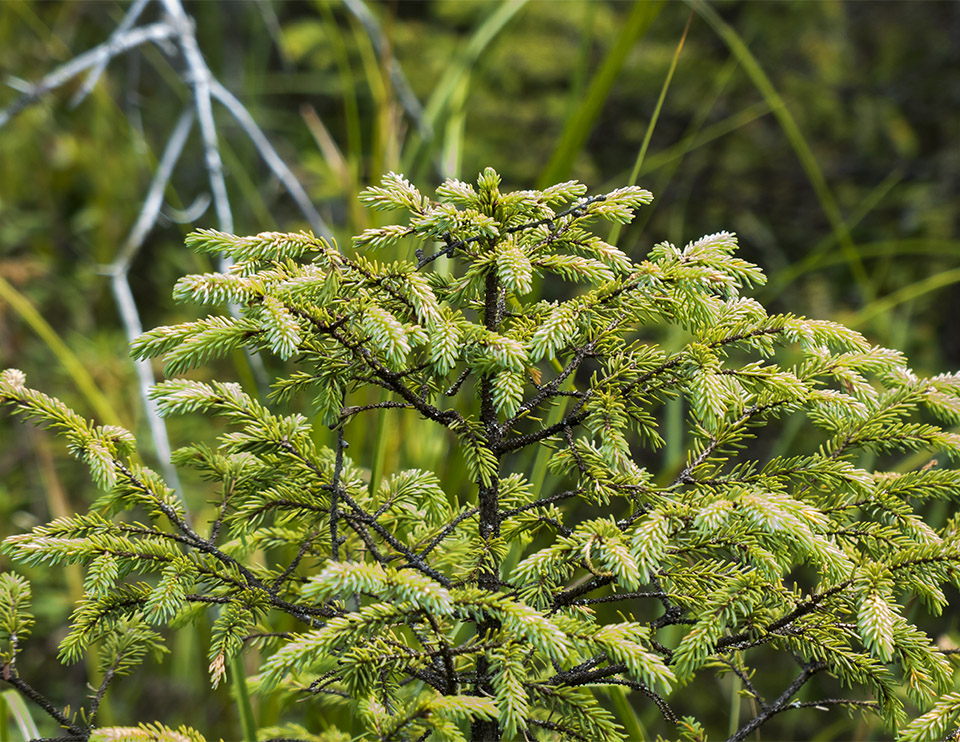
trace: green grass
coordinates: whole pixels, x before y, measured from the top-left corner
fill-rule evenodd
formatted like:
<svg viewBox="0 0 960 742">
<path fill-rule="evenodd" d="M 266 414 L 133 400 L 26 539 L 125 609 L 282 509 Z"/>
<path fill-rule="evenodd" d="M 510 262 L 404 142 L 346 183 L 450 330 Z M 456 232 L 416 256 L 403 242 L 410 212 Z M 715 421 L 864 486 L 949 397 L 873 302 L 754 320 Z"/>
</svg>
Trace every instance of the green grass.
<svg viewBox="0 0 960 742">
<path fill-rule="evenodd" d="M 760 63 L 734 28 L 725 22 L 709 3 L 692 0 L 686 0 L 727 45 L 763 97 L 776 118 L 802 166 L 822 208 L 831 225 L 836 242 L 840 245 L 855 282 L 863 297 L 868 300 L 872 297 L 872 284 L 860 258 L 846 222 L 809 143 L 797 123 L 785 101 Z"/>
<path fill-rule="evenodd" d="M 592 79 L 581 103 L 574 108 L 563 129 L 562 134 L 550 160 L 539 177 L 537 187 L 542 188 L 567 178 L 576 158 L 584 149 L 593 126 L 609 97 L 617 78 L 629 54 L 655 21 L 664 5 L 664 0 L 640 0 L 634 4 L 630 13 L 624 21 L 619 34 L 601 66 Z"/>
</svg>

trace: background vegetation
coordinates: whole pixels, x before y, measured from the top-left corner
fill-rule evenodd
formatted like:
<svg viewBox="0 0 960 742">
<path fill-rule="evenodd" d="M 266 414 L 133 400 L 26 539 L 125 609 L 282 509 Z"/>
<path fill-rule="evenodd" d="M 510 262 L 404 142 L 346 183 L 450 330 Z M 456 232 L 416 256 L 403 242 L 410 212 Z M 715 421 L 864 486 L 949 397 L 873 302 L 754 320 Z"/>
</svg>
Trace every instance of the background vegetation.
<svg viewBox="0 0 960 742">
<path fill-rule="evenodd" d="M 960 6 L 950 3 L 806 3 L 406 2 L 375 4 L 344 2 L 188 3 L 200 48 L 213 74 L 241 100 L 289 166 L 340 243 L 370 225 L 355 195 L 389 169 L 399 169 L 430 191 L 443 175 L 468 177 L 490 163 L 504 176 L 504 188 L 533 187 L 576 176 L 597 193 L 635 179 L 658 198 L 617 241 L 634 258 L 664 238 L 679 243 L 725 228 L 739 233 L 744 257 L 760 264 L 772 279 L 757 297 L 772 307 L 848 323 L 879 344 L 904 349 L 920 373 L 935 373 L 960 367 L 958 210 L 960 181 Z M 168 138 L 192 92 L 178 55 L 161 43 L 117 57 L 85 100 L 73 107 L 83 75 L 31 104 L 0 127 L 0 365 L 22 367 L 33 386 L 55 392 L 86 415 L 115 419 L 150 439 L 135 372 L 105 266 L 114 262 L 134 227 Z M 183 235 L 196 226 L 218 226 L 200 135 L 194 127 L 167 190 L 162 215 L 131 263 L 130 284 L 144 328 L 194 317 L 169 298 L 176 277 L 203 269 L 202 259 L 183 247 Z M 24 86 L 107 39 L 130 7 L 123 3 L 6 1 L 0 5 L 0 73 L 10 78 L 0 94 L 0 110 L 19 102 Z M 92 494 L 84 473 L 44 434 L 5 418 L 0 433 L 0 537 L 85 506 Z M 223 688 L 208 702 L 203 636 L 178 635 L 158 671 L 127 682 L 105 711 L 119 721 L 160 718 L 170 725 L 187 721 L 212 736 L 236 737 L 235 707 Z M 235 231 L 244 234 L 275 228 L 292 231 L 310 225 L 235 120 L 218 106 L 214 111 Z M 85 694 L 85 667 L 59 668 L 54 655 L 82 577 L 69 572 L 31 572 L 39 621 L 24 665 L 52 681 L 49 694 L 66 702 Z M 381 448 L 384 472 L 405 465 L 441 466 L 445 455 L 435 441 L 407 440 L 403 417 L 385 418 L 387 444 Z M 803 739 L 883 739 L 870 719 L 832 717 L 827 726 L 813 717 L 793 731 Z M 737 689 L 729 682 L 704 699 L 722 728 Z M 240 356 L 219 371 L 256 389 L 259 370 Z M 192 438 L 190 423 L 178 421 L 169 432 L 175 446 Z M 350 450 L 358 461 L 374 451 L 376 430 Z M 682 443 L 668 438 L 662 467 L 675 467 Z M 941 641 L 960 641 L 956 626 L 946 619 Z M 142 22 L 160 20 L 162 8 L 150 3 Z M 928 517 L 939 526 L 948 513 L 932 511 Z"/>
</svg>

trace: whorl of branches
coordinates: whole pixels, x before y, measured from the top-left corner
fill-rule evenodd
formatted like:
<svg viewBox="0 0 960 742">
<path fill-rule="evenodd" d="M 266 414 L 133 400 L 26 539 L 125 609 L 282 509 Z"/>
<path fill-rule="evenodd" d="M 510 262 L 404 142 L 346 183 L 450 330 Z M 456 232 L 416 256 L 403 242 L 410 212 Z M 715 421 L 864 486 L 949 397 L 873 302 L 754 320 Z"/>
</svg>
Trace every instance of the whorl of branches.
<svg viewBox="0 0 960 742">
<path fill-rule="evenodd" d="M 473 185 L 449 179 L 431 199 L 393 172 L 362 196 L 370 208 L 408 213 L 399 224 L 367 230 L 344 252 L 309 232 L 238 237 L 215 229 L 195 232 L 188 244 L 227 259 L 223 271 L 180 279 L 174 293 L 179 300 L 238 307 L 238 312 L 147 331 L 132 344 L 137 359 L 163 357 L 172 376 L 240 348 L 290 359 L 296 367 L 273 384 L 275 403 L 310 394 L 316 419 L 276 412 L 236 384 L 172 377 L 150 392 L 160 413 L 218 416 L 229 426 L 213 447 L 197 442 L 177 451 L 174 460 L 220 486 L 217 521 L 205 531 L 190 524 L 177 493 L 157 474 L 135 462 L 129 432 L 89 423 L 9 370 L 0 379 L 0 401 L 61 433 L 104 491 L 88 514 L 52 522 L 7 540 L 3 550 L 25 564 L 84 564 L 87 589 L 60 652 L 70 662 L 98 639 L 116 677 L 162 645 L 159 627 L 216 614 L 209 649 L 211 682 L 216 685 L 250 640 L 269 644 L 257 692 L 348 698 L 371 738 L 383 740 L 498 738 L 625 739 L 597 688 L 637 690 L 637 703 L 652 703 L 676 737 L 704 739 L 701 722 L 679 716 L 684 697 L 670 694 L 708 671 L 736 674 L 756 711 L 729 739 L 740 740 L 789 709 L 843 707 L 870 709 L 909 741 L 937 738 L 958 713 L 951 663 L 905 609 L 916 598 L 935 615 L 947 606 L 944 586 L 958 584 L 960 553 L 954 519 L 935 531 L 916 512 L 923 502 L 957 496 L 960 473 L 934 463 L 917 470 L 861 468 L 861 455 L 923 450 L 951 460 L 960 452 L 960 436 L 941 426 L 960 423 L 960 376 L 920 378 L 904 358 L 835 323 L 768 313 L 745 293 L 764 275 L 735 255 L 736 239 L 724 231 L 679 247 L 662 242 L 638 263 L 590 231 L 599 219 L 625 224 L 653 196 L 636 186 L 593 197 L 576 181 L 539 191 L 501 192 L 499 175 L 488 167 Z M 435 473 L 408 468 L 372 482 L 346 452 L 345 432 L 370 411 L 407 409 L 448 436 L 474 487 L 451 493 Z M 0 647 L 4 679 L 26 690 L 14 657 L 30 623 L 27 586 L 18 577 L 0 581 Z M 663 405 L 678 398 L 688 411 L 686 460 L 679 472 L 658 469 Z M 792 455 L 769 455 L 756 439 L 788 415 L 811 424 L 817 443 Z M 545 492 L 514 466 L 520 453 L 547 447 L 561 490 Z M 753 669 L 772 652 L 797 663 L 797 675 L 786 688 L 761 688 Z M 812 679 L 827 672 L 852 689 L 850 697 L 796 698 Z M 579 284 L 570 299 L 537 300 L 534 286 L 547 281 Z M 102 735 L 88 715 L 60 721 L 78 738 Z M 318 423 L 337 429 L 336 447 L 318 446 Z M 403 245 L 409 257 L 380 263 L 375 252 Z M 927 713 L 908 724 L 902 691 Z M 657 343 L 661 327 L 675 327 L 682 342 Z M 300 634 L 275 630 L 280 615 L 296 620 Z M 126 509 L 142 514 L 144 523 L 113 517 Z M 371 388 L 386 394 L 369 403 Z"/>
</svg>

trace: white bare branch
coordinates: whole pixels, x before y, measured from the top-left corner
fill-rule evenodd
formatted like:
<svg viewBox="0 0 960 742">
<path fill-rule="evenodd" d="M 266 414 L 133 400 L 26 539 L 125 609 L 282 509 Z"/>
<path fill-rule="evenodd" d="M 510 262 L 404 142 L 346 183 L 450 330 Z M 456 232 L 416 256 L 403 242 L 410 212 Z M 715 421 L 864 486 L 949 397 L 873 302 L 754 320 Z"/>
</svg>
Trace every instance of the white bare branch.
<svg viewBox="0 0 960 742">
<path fill-rule="evenodd" d="M 60 87 L 84 71 L 110 61 L 114 57 L 146 43 L 157 43 L 175 36 L 177 31 L 165 21 L 136 28 L 75 57 L 50 73 L 40 81 L 30 86 L 22 96 L 0 112 L 0 128 L 30 105 L 36 102 L 46 94 Z"/>
</svg>

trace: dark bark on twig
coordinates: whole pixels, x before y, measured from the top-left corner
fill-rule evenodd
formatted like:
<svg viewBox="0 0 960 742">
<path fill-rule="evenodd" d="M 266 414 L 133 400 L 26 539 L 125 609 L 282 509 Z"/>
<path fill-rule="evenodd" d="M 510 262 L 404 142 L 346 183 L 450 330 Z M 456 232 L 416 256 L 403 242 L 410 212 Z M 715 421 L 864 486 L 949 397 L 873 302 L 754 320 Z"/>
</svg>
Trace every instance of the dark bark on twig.
<svg viewBox="0 0 960 742">
<path fill-rule="evenodd" d="M 4 665 L 0 674 L 0 681 L 10 684 L 38 706 L 77 739 L 86 740 L 89 736 L 90 730 L 79 727 L 73 724 L 53 703 L 16 674 L 9 671 L 9 665 Z"/>
<path fill-rule="evenodd" d="M 479 534 L 484 544 L 499 537 L 501 517 L 499 506 L 499 479 L 495 475 L 490 483 L 478 482 Z M 487 435 L 487 444 L 494 452 L 500 436 L 497 414 L 493 399 L 493 385 L 491 376 L 481 378 L 480 388 L 481 422 Z M 494 332 L 499 331 L 501 312 L 501 291 L 496 272 L 491 269 L 486 278 L 485 293 L 484 319 L 487 330 Z M 492 551 L 488 549 L 485 558 L 488 562 L 481 568 L 478 578 L 478 587 L 496 593 L 500 584 L 499 566 Z M 471 742 L 496 742 L 502 737 L 498 721 L 477 720 L 472 723 Z M 474 693 L 478 695 L 492 696 L 494 692 L 490 675 L 490 666 L 486 655 L 480 655 L 476 662 L 477 679 Z M 500 620 L 488 615 L 478 625 L 477 632 L 480 642 L 500 628 Z"/>
<path fill-rule="evenodd" d="M 733 735 L 726 742 L 741 742 L 773 716 L 789 708 L 789 699 L 798 692 L 807 681 L 815 674 L 827 668 L 824 662 L 808 663 L 801 673 L 775 701 L 764 709 L 762 713 L 755 717 L 742 727 Z"/>
</svg>

